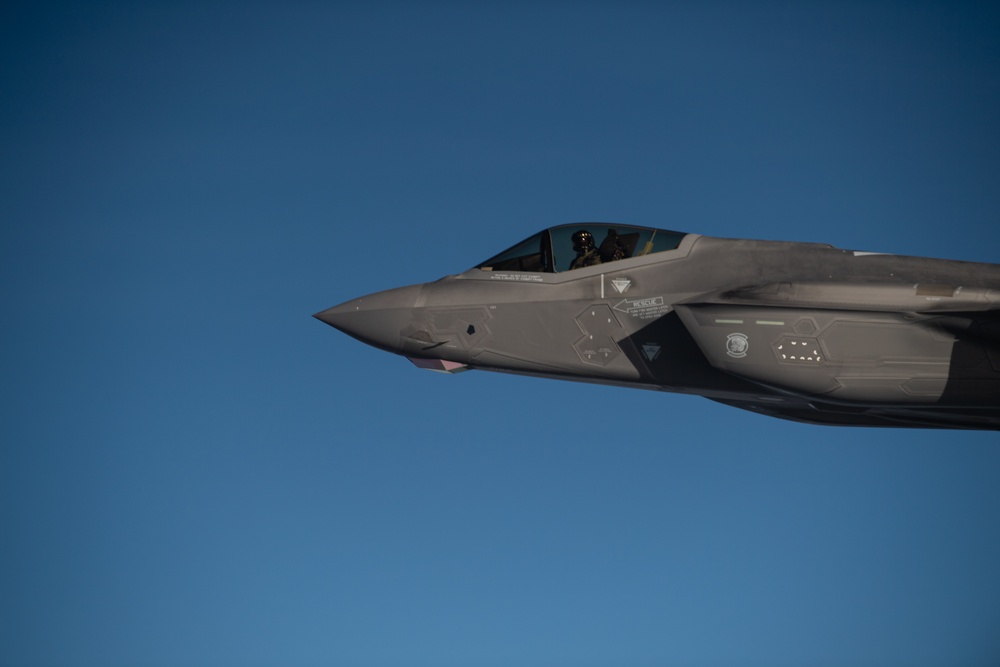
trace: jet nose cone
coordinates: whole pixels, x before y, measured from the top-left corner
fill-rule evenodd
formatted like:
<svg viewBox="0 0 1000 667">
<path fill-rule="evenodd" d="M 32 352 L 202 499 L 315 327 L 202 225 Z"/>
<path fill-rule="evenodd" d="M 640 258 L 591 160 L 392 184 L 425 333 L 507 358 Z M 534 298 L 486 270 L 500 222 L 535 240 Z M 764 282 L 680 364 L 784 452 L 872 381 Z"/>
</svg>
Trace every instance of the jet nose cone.
<svg viewBox="0 0 1000 667">
<path fill-rule="evenodd" d="M 415 305 L 422 286 L 415 285 L 381 292 L 355 299 L 316 313 L 314 317 L 367 344 L 392 352 L 400 353 L 400 331 L 411 322 Z"/>
<path fill-rule="evenodd" d="M 339 330 L 349 333 L 347 330 L 350 326 L 351 314 L 357 310 L 356 304 L 361 300 L 357 299 L 335 306 L 314 314 L 313 317 Z"/>
</svg>

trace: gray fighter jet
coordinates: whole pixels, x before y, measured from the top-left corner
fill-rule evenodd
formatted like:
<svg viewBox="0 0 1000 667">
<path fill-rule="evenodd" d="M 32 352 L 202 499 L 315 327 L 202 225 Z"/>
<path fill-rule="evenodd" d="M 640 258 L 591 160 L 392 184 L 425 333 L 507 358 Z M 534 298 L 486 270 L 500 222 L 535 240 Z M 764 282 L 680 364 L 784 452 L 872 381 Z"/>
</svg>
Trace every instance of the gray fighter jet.
<svg viewBox="0 0 1000 667">
<path fill-rule="evenodd" d="M 843 250 L 823 244 L 727 239 L 659 229 L 604 223 L 577 223 L 544 230 L 463 273 L 427 283 L 372 294 L 317 313 L 315 317 L 368 344 L 409 358 L 417 367 L 451 373 L 477 369 L 698 395 L 761 414 L 815 424 L 1000 430 L 1000 265 Z"/>
</svg>

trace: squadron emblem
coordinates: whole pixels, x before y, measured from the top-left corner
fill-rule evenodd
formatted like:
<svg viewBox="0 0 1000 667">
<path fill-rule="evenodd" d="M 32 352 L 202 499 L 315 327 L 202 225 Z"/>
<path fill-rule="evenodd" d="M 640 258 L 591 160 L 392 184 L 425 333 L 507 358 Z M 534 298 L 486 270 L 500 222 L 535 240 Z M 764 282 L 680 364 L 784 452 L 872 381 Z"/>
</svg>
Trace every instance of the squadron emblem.
<svg viewBox="0 0 1000 667">
<path fill-rule="evenodd" d="M 728 355 L 735 358 L 741 358 L 746 357 L 749 345 L 748 338 L 745 334 L 739 333 L 733 333 L 728 335 L 726 345 Z"/>
</svg>

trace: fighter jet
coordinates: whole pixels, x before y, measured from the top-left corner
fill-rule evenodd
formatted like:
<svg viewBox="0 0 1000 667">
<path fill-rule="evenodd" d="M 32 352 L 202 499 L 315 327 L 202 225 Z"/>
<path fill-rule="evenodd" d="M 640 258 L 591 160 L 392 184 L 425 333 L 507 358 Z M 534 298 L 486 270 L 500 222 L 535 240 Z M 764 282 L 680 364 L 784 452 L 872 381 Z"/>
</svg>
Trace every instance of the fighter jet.
<svg viewBox="0 0 1000 667">
<path fill-rule="evenodd" d="M 451 373 L 475 369 L 698 395 L 759 414 L 820 425 L 1000 430 L 1000 265 L 843 250 L 826 244 L 719 238 L 654 228 L 598 222 L 552 226 L 464 272 L 427 283 L 393 289 L 355 299 L 317 313 L 315 317 L 367 344 L 409 358 L 417 367 Z"/>
</svg>

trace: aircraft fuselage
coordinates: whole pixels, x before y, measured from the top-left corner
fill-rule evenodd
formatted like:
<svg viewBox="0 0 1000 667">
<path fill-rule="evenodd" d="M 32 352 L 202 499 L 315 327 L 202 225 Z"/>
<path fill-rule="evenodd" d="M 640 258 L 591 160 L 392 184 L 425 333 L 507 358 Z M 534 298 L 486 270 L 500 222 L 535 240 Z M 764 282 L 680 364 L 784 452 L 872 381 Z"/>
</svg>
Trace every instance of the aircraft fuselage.
<svg viewBox="0 0 1000 667">
<path fill-rule="evenodd" d="M 848 251 L 821 244 L 726 239 L 601 223 L 581 223 L 543 231 L 536 256 L 530 240 L 466 272 L 435 281 L 361 297 L 317 314 L 318 318 L 373 346 L 411 358 L 418 366 L 450 372 L 479 369 L 695 394 L 763 414 L 820 424 L 1000 429 L 1000 265 Z M 615 255 L 602 243 L 603 262 L 569 269 L 567 231 L 575 228 L 609 230 L 620 249 Z M 672 243 L 656 247 L 657 233 L 675 235 Z"/>
</svg>

